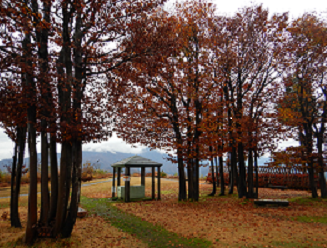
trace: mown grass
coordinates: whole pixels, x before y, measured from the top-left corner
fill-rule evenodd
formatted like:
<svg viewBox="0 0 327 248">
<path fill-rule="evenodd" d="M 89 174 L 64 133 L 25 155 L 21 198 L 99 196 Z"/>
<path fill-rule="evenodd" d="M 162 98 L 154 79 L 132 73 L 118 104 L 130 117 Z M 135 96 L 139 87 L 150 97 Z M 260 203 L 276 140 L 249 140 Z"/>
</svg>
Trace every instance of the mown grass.
<svg viewBox="0 0 327 248">
<path fill-rule="evenodd" d="M 321 244 L 321 242 L 319 242 L 311 240 L 307 240 L 306 242 L 284 242 L 274 241 L 268 244 L 264 245 L 260 245 L 250 246 L 251 245 L 241 246 L 243 248 L 255 247 L 258 248 L 297 248 L 316 247 L 323 247 L 319 244 Z"/>
<path fill-rule="evenodd" d="M 316 216 L 299 216 L 295 218 L 293 218 L 293 219 L 300 222 L 309 223 L 318 223 L 327 224 L 327 216 L 318 217 Z"/>
<path fill-rule="evenodd" d="M 313 206 L 322 207 L 327 207 L 327 198 L 319 198 L 301 197 L 297 197 L 289 199 L 289 202 L 292 202 L 307 206 L 309 205 Z"/>
<path fill-rule="evenodd" d="M 170 232 L 158 225 L 154 225 L 151 223 L 145 221 L 140 218 L 124 212 L 120 210 L 114 206 L 114 202 L 111 202 L 107 199 L 93 199 L 82 197 L 81 202 L 82 206 L 88 210 L 91 214 L 95 214 L 109 221 L 113 226 L 131 234 L 134 235 L 139 239 L 146 243 L 151 247 L 170 247 L 175 246 L 190 247 L 199 247 L 197 248 L 206 247 L 211 247 L 212 243 L 208 240 L 197 238 L 186 238 L 178 235 L 178 234 Z"/>
<path fill-rule="evenodd" d="M 40 239 L 36 239 L 34 245 L 28 246 L 26 247 L 31 248 L 45 248 L 49 247 L 56 248 L 61 248 L 66 247 L 64 248 L 74 247 L 78 246 L 76 247 L 82 246 L 80 241 L 77 240 L 72 238 L 59 239 L 51 238 L 46 239 L 48 240 Z M 24 235 L 22 237 L 17 240 L 12 242 L 8 242 L 1 247 L 5 248 L 12 248 L 25 245 L 22 240 Z"/>
</svg>

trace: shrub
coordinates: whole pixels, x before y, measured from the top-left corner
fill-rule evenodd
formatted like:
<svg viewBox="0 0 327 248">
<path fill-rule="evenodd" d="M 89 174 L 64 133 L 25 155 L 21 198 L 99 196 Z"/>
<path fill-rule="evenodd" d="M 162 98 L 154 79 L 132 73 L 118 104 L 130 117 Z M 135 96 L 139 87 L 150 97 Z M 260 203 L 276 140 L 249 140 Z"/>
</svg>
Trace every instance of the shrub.
<svg viewBox="0 0 327 248">
<path fill-rule="evenodd" d="M 95 173 L 102 175 L 108 174 L 107 173 L 107 172 L 100 169 L 96 169 L 98 170 L 95 170 Z"/>
<path fill-rule="evenodd" d="M 160 175 L 161 178 L 167 178 L 167 173 L 163 172 L 161 172 Z"/>
</svg>

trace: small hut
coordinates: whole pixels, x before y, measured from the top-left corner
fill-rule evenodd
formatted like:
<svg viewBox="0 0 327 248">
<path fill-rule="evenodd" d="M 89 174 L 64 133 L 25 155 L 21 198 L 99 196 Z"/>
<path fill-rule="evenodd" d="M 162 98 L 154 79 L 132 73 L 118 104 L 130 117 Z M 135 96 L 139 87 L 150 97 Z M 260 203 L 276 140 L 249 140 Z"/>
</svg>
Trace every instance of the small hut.
<svg viewBox="0 0 327 248">
<path fill-rule="evenodd" d="M 152 161 L 149 159 L 141 157 L 136 155 L 122 160 L 111 165 L 113 168 L 112 193 L 112 197 L 115 197 L 116 190 L 115 185 L 116 169 L 117 171 L 117 196 L 124 198 L 125 202 L 129 202 L 131 198 L 143 198 L 145 195 L 145 168 L 152 168 L 152 199 L 155 200 L 155 168 L 157 168 L 157 176 L 158 182 L 157 180 L 158 194 L 157 199 L 159 200 L 161 199 L 160 194 L 160 168 L 163 164 Z M 130 186 L 130 168 L 141 168 L 141 186 Z M 121 172 L 121 168 L 125 168 L 125 186 L 120 186 Z"/>
</svg>

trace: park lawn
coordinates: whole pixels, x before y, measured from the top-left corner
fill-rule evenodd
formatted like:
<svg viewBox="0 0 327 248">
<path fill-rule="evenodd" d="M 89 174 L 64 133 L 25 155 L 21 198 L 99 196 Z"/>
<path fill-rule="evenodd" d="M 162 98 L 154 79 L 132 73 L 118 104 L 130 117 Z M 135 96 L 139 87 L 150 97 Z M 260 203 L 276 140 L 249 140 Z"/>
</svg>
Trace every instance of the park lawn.
<svg viewBox="0 0 327 248">
<path fill-rule="evenodd" d="M 208 197 L 202 196 L 199 203 L 193 203 L 189 202 L 179 203 L 175 200 L 163 201 L 154 201 L 146 203 L 142 202 L 124 203 L 119 203 L 114 205 L 119 209 L 139 217 L 148 222 L 164 227 L 169 231 L 183 236 L 187 238 L 199 238 L 211 241 L 213 247 L 311 247 L 327 247 L 327 226 L 326 222 L 327 216 L 327 199 L 313 200 L 309 198 L 309 192 L 290 190 L 285 191 L 268 189 L 259 189 L 266 197 L 273 198 L 292 198 L 299 199 L 299 196 L 303 197 L 304 201 L 296 200 L 290 203 L 290 206 L 286 208 L 278 208 L 256 207 L 251 200 L 238 199 L 236 195 L 219 197 Z"/>
<path fill-rule="evenodd" d="M 132 247 L 148 248 L 147 244 L 144 243 L 137 239 L 131 234 L 123 232 L 117 228 L 114 227 L 109 223 L 100 217 L 90 215 L 88 217 L 80 219 L 78 218 L 71 237 L 67 239 L 56 240 L 54 239 L 38 239 L 32 247 L 48 247 L 52 248 L 65 247 L 84 247 L 88 248 L 97 247 L 123 247 L 127 248 Z M 10 227 L 10 220 L 0 220 L 0 247 L 8 248 L 15 247 L 29 247 L 22 244 L 22 237 L 24 236 L 27 219 L 27 207 L 20 207 L 19 210 L 23 228 L 14 228 Z M 9 208 L 3 209 L 0 209 L 0 217 L 4 211 L 9 211 Z"/>
<path fill-rule="evenodd" d="M 175 246 L 184 247 L 327 247 L 327 239 L 325 235 L 327 231 L 327 199 L 310 199 L 310 195 L 307 191 L 259 189 L 259 198 L 290 198 L 290 206 L 286 208 L 274 208 L 256 207 L 251 200 L 237 199 L 236 188 L 233 195 L 208 197 L 213 185 L 207 184 L 200 184 L 200 199 L 199 203 L 185 202 L 178 202 L 178 182 L 161 180 L 161 201 L 149 201 L 125 203 L 109 201 L 112 182 L 104 183 L 83 187 L 81 205 L 89 211 L 88 218 L 78 219 L 71 238 L 62 240 L 43 239 L 37 241 L 34 247 L 152 247 L 171 247 Z M 24 234 L 26 224 L 27 208 L 27 197 L 20 197 L 20 213 L 24 229 L 10 228 L 10 221 L 0 219 L 0 247 L 24 247 L 19 240 Z M 0 199 L 0 217 L 4 211 L 9 212 L 9 199 Z M 146 178 L 146 196 L 151 198 L 151 178 Z M 140 185 L 140 178 L 132 178 L 131 185 Z M 149 236 L 143 235 L 150 232 Z M 40 194 L 37 199 L 40 201 Z"/>
<path fill-rule="evenodd" d="M 0 187 L 0 198 L 3 197 L 10 196 L 10 186 L 6 187 Z M 28 194 L 29 186 L 29 184 L 22 184 L 20 190 L 20 194 Z M 106 181 L 111 178 L 105 178 L 103 179 L 95 179 L 89 182 L 82 182 L 82 185 L 85 184 L 99 182 Z M 41 188 L 41 184 L 39 183 L 38 182 L 37 187 L 38 192 L 40 192 Z M 51 189 L 51 185 L 49 181 L 49 190 Z"/>
</svg>

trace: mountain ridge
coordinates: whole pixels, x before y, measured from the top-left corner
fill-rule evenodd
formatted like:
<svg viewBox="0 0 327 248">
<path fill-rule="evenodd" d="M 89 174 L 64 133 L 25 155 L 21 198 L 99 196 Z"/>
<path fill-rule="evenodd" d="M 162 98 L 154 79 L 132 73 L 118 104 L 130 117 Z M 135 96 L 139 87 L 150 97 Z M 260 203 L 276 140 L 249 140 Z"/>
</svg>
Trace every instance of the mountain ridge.
<svg viewBox="0 0 327 248">
<path fill-rule="evenodd" d="M 136 154 L 135 153 L 111 152 L 105 152 L 83 151 L 82 158 L 82 163 L 85 164 L 88 160 L 92 164 L 96 163 L 99 160 L 98 164 L 100 169 L 112 172 L 111 164 L 122 160 L 129 157 L 136 155 L 147 158 L 153 161 L 164 164 L 162 165 L 161 170 L 168 174 L 174 174 L 178 172 L 177 168 L 177 164 L 173 164 L 171 161 L 167 161 L 168 155 L 159 152 L 155 150 L 150 151 L 150 149 L 146 149 L 144 152 Z M 13 159 L 2 159 L 0 162 L 0 170 L 4 171 L 5 169 L 4 165 L 11 165 Z M 201 175 L 206 176 L 208 172 L 208 166 L 206 167 L 200 167 L 200 177 Z M 258 159 L 259 165 L 264 165 L 265 162 L 268 162 L 269 158 L 262 157 Z M 24 159 L 24 161 L 28 168 L 28 157 Z M 58 162 L 60 162 L 60 158 L 61 154 L 57 153 Z M 138 169 L 132 169 L 131 172 L 141 171 Z M 41 155 L 42 154 L 38 154 L 38 159 L 40 162 Z M 208 161 L 203 161 L 203 163 L 208 163 Z M 150 169 L 147 170 L 150 172 Z"/>
</svg>

